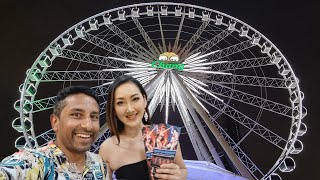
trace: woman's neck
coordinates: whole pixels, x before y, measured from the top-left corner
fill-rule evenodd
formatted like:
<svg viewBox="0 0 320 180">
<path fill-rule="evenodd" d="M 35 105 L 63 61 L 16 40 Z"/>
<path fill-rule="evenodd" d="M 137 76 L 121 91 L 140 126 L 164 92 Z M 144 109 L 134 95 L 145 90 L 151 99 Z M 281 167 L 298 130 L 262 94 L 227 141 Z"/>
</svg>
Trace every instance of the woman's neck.
<svg viewBox="0 0 320 180">
<path fill-rule="evenodd" d="M 141 125 L 137 127 L 128 127 L 126 126 L 121 134 L 129 138 L 133 138 L 131 139 L 137 138 L 137 137 L 142 135 L 141 128 L 142 130 L 142 122 Z"/>
</svg>

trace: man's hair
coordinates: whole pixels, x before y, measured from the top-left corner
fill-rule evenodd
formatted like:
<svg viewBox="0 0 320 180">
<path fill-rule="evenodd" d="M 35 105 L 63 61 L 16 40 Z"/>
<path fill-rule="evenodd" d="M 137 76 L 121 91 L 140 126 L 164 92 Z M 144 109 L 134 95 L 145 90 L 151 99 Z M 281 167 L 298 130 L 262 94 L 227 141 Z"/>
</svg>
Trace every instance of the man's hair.
<svg viewBox="0 0 320 180">
<path fill-rule="evenodd" d="M 65 100 L 68 96 L 82 93 L 87 95 L 95 99 L 99 106 L 100 103 L 99 102 L 100 100 L 96 93 L 88 87 L 86 86 L 71 86 L 60 90 L 57 95 L 55 99 L 55 102 L 53 106 L 53 114 L 59 117 L 62 110 L 65 106 Z"/>
</svg>

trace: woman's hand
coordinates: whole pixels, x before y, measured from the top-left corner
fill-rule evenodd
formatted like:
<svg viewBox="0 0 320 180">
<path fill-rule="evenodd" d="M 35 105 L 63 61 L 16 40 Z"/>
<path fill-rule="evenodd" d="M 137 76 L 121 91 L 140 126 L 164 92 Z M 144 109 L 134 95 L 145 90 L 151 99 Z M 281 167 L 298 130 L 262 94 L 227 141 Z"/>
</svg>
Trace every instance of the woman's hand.
<svg viewBox="0 0 320 180">
<path fill-rule="evenodd" d="M 180 169 L 179 165 L 172 163 L 168 164 L 162 164 L 156 171 L 155 177 L 159 179 L 160 180 L 181 180 L 186 179 L 186 169 Z"/>
</svg>

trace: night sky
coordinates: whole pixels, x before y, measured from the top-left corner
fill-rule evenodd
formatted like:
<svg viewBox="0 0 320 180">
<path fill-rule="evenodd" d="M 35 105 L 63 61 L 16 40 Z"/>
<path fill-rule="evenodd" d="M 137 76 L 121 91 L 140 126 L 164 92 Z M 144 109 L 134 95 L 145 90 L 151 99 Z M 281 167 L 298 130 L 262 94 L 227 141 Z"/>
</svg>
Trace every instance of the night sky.
<svg viewBox="0 0 320 180">
<path fill-rule="evenodd" d="M 193 1 L 189 0 L 187 1 L 172 1 L 192 4 L 210 8 L 230 15 L 248 24 L 263 34 L 277 46 L 287 59 L 300 81 L 300 88 L 304 92 L 305 96 L 303 103 L 308 110 L 308 114 L 303 120 L 308 127 L 308 132 L 304 136 L 299 138 L 304 144 L 304 151 L 298 155 L 291 156 L 295 159 L 297 167 L 292 173 L 281 174 L 283 179 L 297 180 L 300 179 L 313 179 L 320 175 L 316 175 L 320 161 L 319 134 L 319 123 L 317 118 L 320 114 L 318 107 L 320 106 L 319 89 L 320 91 L 319 80 L 318 56 L 315 55 L 319 48 L 319 30 L 317 29 L 319 25 L 319 15 L 317 7 L 314 2 L 301 1 L 300 3 L 291 1 L 281 2 L 273 0 L 266 1 L 266 0 L 255 1 L 243 0 L 225 0 L 217 1 L 213 0 L 207 1 L 201 0 Z M 1 108 L 2 118 L 0 127 L 1 139 L 2 141 L 1 146 L 0 159 L 16 151 L 14 147 L 14 141 L 19 135 L 11 126 L 11 122 L 20 115 L 13 108 L 14 102 L 19 99 L 19 86 L 26 77 L 26 70 L 31 67 L 36 58 L 49 43 L 67 29 L 80 21 L 103 11 L 126 5 L 149 1 L 127 0 L 106 1 L 98 0 L 78 0 L 74 1 L 66 0 L 57 0 L 51 1 L 45 0 L 21 1 L 13 0 L 9 2 L 5 1 L 1 2 L 1 37 L 0 42 L 1 56 L 1 76 L 3 80 L 1 91 Z M 43 121 L 49 121 L 49 114 L 47 119 L 43 119 Z"/>
</svg>

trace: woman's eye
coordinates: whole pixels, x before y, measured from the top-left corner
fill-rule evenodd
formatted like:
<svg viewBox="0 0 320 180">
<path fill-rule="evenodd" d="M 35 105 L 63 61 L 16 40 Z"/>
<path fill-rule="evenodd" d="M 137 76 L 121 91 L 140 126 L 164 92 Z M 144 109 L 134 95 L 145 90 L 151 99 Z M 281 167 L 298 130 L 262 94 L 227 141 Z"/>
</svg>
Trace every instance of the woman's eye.
<svg viewBox="0 0 320 180">
<path fill-rule="evenodd" d="M 119 101 L 115 104 L 120 105 L 122 105 L 125 104 L 121 101 Z"/>
<path fill-rule="evenodd" d="M 137 97 L 136 97 L 132 100 L 135 101 L 137 101 L 141 98 Z"/>
</svg>

